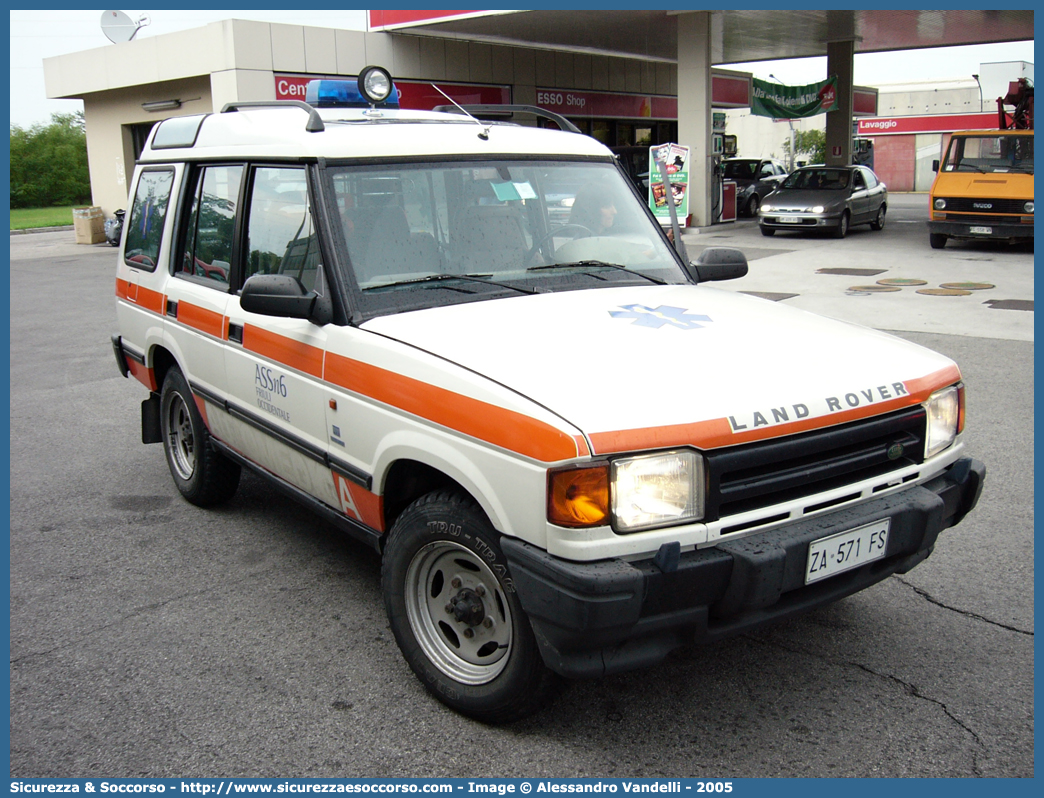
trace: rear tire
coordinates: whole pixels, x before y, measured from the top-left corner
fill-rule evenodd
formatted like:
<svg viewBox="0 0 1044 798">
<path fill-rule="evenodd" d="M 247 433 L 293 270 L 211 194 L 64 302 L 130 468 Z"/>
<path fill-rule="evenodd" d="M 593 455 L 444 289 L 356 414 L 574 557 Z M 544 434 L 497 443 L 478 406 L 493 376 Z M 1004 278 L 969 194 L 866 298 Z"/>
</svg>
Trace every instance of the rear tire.
<svg viewBox="0 0 1044 798">
<path fill-rule="evenodd" d="M 236 493 L 241 473 L 240 466 L 224 457 L 210 445 L 208 432 L 197 407 L 195 399 L 181 371 L 175 367 L 168 371 L 161 390 L 161 409 L 160 422 L 165 454 L 172 477 L 181 494 L 190 502 L 201 507 L 213 506 L 227 501 Z"/>
<path fill-rule="evenodd" d="M 879 209 L 874 219 L 870 224 L 871 229 L 875 231 L 879 231 L 883 229 L 885 225 L 886 215 L 886 208 L 883 204 Z"/>
<path fill-rule="evenodd" d="M 938 234 L 932 233 L 929 237 L 930 245 L 932 249 L 943 249 L 946 245 L 948 237 L 943 234 Z"/>
<path fill-rule="evenodd" d="M 544 665 L 532 628 L 517 596 L 497 534 L 480 508 L 469 498 L 453 492 L 434 492 L 415 501 L 399 516 L 390 533 L 383 557 L 382 588 L 389 623 L 405 659 L 429 692 L 453 710 L 485 723 L 506 723 L 541 710 L 557 683 L 557 677 Z"/>
</svg>

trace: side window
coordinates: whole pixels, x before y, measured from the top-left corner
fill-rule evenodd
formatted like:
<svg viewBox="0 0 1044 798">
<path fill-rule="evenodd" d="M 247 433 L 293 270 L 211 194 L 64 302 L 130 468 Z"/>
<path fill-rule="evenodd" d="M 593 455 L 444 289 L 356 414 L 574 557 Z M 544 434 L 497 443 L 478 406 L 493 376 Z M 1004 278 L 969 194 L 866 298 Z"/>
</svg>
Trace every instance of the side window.
<svg viewBox="0 0 1044 798">
<path fill-rule="evenodd" d="M 309 208 L 305 170 L 300 167 L 257 167 L 254 172 L 249 209 L 244 280 L 255 274 L 287 274 L 297 277 L 307 290 L 313 290 L 316 280 L 316 271 L 320 262 L 319 245 Z"/>
<path fill-rule="evenodd" d="M 866 188 L 865 180 L 861 171 L 857 169 L 853 174 L 853 189 L 858 191 Z"/>
<path fill-rule="evenodd" d="M 877 186 L 878 182 L 876 178 L 872 172 L 868 170 L 860 170 L 862 174 L 866 181 L 867 188 L 871 189 Z"/>
<path fill-rule="evenodd" d="M 228 285 L 231 262 L 236 212 L 243 172 L 243 165 L 230 166 L 209 166 L 200 171 L 185 231 L 185 246 L 177 268 L 178 273 L 212 279 Z"/>
<path fill-rule="evenodd" d="M 154 272 L 158 260 L 164 225 L 174 178 L 174 170 L 149 170 L 141 173 L 127 223 L 125 254 L 125 261 L 129 266 Z"/>
<path fill-rule="evenodd" d="M 772 163 L 764 163 L 761 168 L 758 177 L 761 178 L 772 176 L 774 173 L 774 169 Z"/>
</svg>

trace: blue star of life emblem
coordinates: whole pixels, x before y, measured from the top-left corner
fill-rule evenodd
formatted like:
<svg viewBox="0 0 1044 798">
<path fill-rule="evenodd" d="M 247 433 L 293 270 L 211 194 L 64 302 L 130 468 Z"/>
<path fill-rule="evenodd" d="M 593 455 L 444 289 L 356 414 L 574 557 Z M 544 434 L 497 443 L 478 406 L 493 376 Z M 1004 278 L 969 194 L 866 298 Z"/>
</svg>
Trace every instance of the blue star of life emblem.
<svg viewBox="0 0 1044 798">
<path fill-rule="evenodd" d="M 663 305 L 653 308 L 637 304 L 620 306 L 624 309 L 608 311 L 613 318 L 632 319 L 634 325 L 658 329 L 666 325 L 685 330 L 700 329 L 705 325 L 700 322 L 709 322 L 713 320 L 708 316 L 688 313 L 686 309 Z"/>
</svg>

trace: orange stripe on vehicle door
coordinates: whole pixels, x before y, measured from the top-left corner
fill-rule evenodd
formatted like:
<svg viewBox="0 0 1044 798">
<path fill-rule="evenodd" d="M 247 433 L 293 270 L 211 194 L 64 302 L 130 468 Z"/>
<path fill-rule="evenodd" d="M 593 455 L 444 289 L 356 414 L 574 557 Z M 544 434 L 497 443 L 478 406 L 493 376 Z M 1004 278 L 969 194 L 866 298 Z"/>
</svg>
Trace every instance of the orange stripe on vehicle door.
<svg viewBox="0 0 1044 798">
<path fill-rule="evenodd" d="M 177 317 L 178 321 L 204 333 L 223 339 L 227 338 L 227 326 L 223 315 L 214 311 L 180 300 L 177 306 Z"/>
<path fill-rule="evenodd" d="M 322 378 L 324 350 L 288 337 L 277 334 L 252 325 L 245 325 L 243 335 L 243 348 L 247 350 L 318 378 Z"/>
</svg>

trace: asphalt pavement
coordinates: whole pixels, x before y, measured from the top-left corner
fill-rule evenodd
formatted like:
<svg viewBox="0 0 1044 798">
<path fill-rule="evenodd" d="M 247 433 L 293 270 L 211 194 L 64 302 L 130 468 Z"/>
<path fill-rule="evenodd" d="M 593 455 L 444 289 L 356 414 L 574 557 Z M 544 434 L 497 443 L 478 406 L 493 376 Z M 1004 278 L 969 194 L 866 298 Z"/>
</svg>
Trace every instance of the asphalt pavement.
<svg viewBox="0 0 1044 798">
<path fill-rule="evenodd" d="M 827 776 L 1030 777 L 1034 775 L 1033 251 L 977 244 L 930 250 L 924 225 L 924 195 L 898 196 L 882 233 L 858 227 L 843 241 L 782 235 L 764 239 L 750 220 L 684 234 L 692 256 L 711 244 L 741 246 L 751 259 L 749 276 L 720 286 L 890 331 L 950 355 L 960 364 L 968 390 L 967 449 L 990 469 L 980 505 L 959 527 L 943 533 L 934 554 L 915 570 L 801 618 L 710 646 L 681 649 L 656 668 L 569 684 L 543 712 L 511 726 L 492 729 L 452 713 L 428 695 L 401 658 L 383 613 L 378 557 L 247 474 L 230 504 L 207 512 L 180 499 L 159 447 L 140 444 L 141 386 L 118 375 L 108 337 L 115 330 L 113 249 L 78 245 L 69 231 L 11 237 L 10 668 L 10 763 L 12 777 L 280 777 L 284 776 L 715 777 Z M 888 277 L 994 285 L 955 296 L 854 290 Z M 838 268 L 884 269 L 874 275 L 823 273 Z"/>
</svg>

